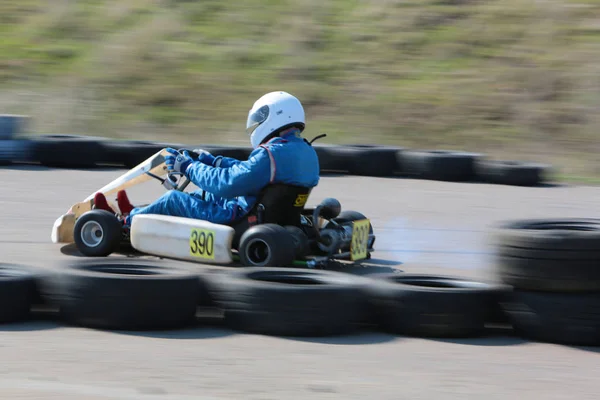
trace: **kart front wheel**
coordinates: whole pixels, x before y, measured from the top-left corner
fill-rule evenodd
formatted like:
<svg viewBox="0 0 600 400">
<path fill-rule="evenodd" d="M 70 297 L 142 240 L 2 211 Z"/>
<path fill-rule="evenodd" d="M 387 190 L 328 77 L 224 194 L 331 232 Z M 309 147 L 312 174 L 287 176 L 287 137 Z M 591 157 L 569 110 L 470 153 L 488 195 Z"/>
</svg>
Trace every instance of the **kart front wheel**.
<svg viewBox="0 0 600 400">
<path fill-rule="evenodd" d="M 296 243 L 291 233 L 283 227 L 275 224 L 261 224 L 250 228 L 240 237 L 240 245 L 238 250 L 241 262 L 244 266 L 255 267 L 263 267 L 267 266 L 278 267 L 288 266 L 292 264 L 295 258 L 295 251 Z"/>
<path fill-rule="evenodd" d="M 91 210 L 80 216 L 74 226 L 74 240 L 78 250 L 84 255 L 90 257 L 105 257 L 118 250 L 122 239 L 122 225 L 115 215 L 105 210 Z"/>
</svg>

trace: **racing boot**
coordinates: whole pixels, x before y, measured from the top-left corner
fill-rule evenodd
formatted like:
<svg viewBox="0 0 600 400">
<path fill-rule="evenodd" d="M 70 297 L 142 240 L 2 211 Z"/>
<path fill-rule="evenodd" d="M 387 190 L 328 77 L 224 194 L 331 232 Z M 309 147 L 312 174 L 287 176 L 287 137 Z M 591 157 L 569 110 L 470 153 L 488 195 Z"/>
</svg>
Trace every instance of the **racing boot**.
<svg viewBox="0 0 600 400">
<path fill-rule="evenodd" d="M 120 190 L 117 194 L 117 200 L 118 206 L 122 215 L 125 216 L 129 215 L 129 214 L 134 207 L 129 200 L 127 195 L 125 191 L 124 190 Z"/>
<path fill-rule="evenodd" d="M 114 214 L 116 214 L 114 210 L 110 207 L 104 194 L 99 192 L 94 195 L 93 204 L 93 208 L 95 209 L 99 209 L 108 211 Z"/>
</svg>

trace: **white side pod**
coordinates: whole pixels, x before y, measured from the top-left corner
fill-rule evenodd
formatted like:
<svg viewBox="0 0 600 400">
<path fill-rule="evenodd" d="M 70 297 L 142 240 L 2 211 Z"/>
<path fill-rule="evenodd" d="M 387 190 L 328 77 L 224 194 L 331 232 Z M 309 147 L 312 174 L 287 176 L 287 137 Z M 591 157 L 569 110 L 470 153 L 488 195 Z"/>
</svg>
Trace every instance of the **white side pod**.
<svg viewBox="0 0 600 400">
<path fill-rule="evenodd" d="M 215 264 L 228 264 L 233 262 L 231 248 L 234 232 L 234 228 L 224 225 L 216 224 L 201 220 L 178 217 L 150 214 L 140 214 L 133 217 L 130 235 L 132 247 L 141 252 L 154 255 L 202 263 Z"/>
</svg>

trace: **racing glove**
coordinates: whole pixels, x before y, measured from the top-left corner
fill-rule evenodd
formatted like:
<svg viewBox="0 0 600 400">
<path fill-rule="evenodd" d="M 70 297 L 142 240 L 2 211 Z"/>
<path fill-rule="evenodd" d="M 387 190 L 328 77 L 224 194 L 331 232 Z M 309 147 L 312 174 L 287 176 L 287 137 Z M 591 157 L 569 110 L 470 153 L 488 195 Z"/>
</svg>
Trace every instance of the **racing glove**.
<svg viewBox="0 0 600 400">
<path fill-rule="evenodd" d="M 198 154 L 198 160 L 204 164 L 211 166 L 213 166 L 214 160 L 215 162 L 216 157 L 214 156 L 209 152 L 203 149 L 195 149 L 192 151 Z"/>
<path fill-rule="evenodd" d="M 194 161 L 186 150 L 181 154 L 172 148 L 167 148 L 166 151 L 172 154 L 165 156 L 165 162 L 169 171 L 175 171 L 184 174 L 189 165 Z"/>
</svg>

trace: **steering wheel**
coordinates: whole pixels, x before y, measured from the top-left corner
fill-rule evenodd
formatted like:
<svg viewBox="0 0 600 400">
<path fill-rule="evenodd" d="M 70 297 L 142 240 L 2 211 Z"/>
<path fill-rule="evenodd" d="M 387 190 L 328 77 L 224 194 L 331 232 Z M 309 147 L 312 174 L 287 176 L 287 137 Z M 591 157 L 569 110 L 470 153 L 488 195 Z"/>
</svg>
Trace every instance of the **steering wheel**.
<svg viewBox="0 0 600 400">
<path fill-rule="evenodd" d="M 147 172 L 147 174 L 160 181 L 164 187 L 168 190 L 184 191 L 191 182 L 183 173 L 178 172 L 174 171 L 169 171 L 165 179 L 151 173 Z M 198 160 L 199 154 L 189 149 L 182 148 L 177 150 L 178 154 L 183 154 L 184 151 L 187 151 L 193 160 Z M 205 195 L 204 190 L 202 194 L 202 198 L 204 201 Z"/>
<path fill-rule="evenodd" d="M 173 171 L 168 172 L 166 179 L 162 180 L 163 186 L 168 190 L 184 191 L 190 183 L 190 180 L 186 176 L 179 172 Z"/>
<path fill-rule="evenodd" d="M 172 186 L 172 190 L 184 191 L 191 182 L 183 173 L 174 171 L 172 171 L 167 174 L 167 180 L 163 184 L 167 189 Z M 190 149 L 182 148 L 177 150 L 178 154 L 183 154 L 184 151 L 187 151 L 190 156 L 193 160 L 198 160 L 199 154 Z M 203 200 L 204 198 L 204 191 L 203 193 Z"/>
</svg>

